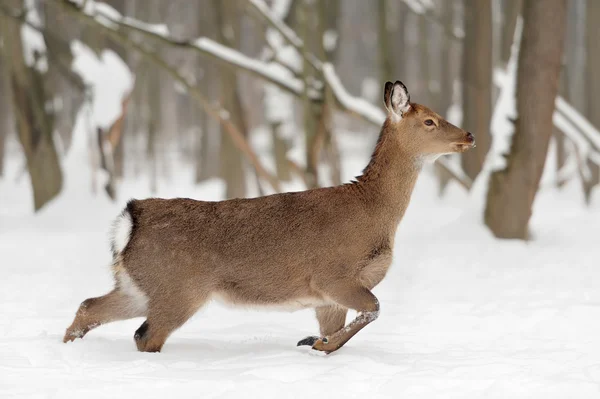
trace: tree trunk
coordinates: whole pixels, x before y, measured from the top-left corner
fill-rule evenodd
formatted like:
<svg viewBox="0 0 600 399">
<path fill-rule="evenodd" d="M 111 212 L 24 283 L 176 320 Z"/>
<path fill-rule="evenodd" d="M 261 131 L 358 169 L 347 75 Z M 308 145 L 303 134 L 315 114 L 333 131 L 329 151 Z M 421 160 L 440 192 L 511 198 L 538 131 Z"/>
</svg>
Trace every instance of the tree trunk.
<svg viewBox="0 0 600 399">
<path fill-rule="evenodd" d="M 315 188 L 319 186 L 317 147 L 316 146 L 319 107 L 313 103 L 308 95 L 306 89 L 302 97 L 304 123 L 305 137 L 306 181 L 309 188 Z M 312 30 L 311 23 L 314 20 L 308 16 L 314 11 L 313 4 L 308 4 L 307 0 L 301 0 L 297 12 L 299 29 L 301 37 L 306 45 L 308 45 Z M 313 76 L 313 72 L 308 61 L 304 57 L 303 62 L 302 77 L 307 87 Z"/>
<path fill-rule="evenodd" d="M 292 177 L 288 160 L 287 155 L 289 148 L 287 141 L 283 138 L 281 133 L 282 123 L 270 123 L 271 134 L 273 142 L 273 154 L 275 159 L 276 173 L 278 180 L 283 181 L 290 181 Z"/>
<path fill-rule="evenodd" d="M 439 112 L 439 105 L 437 102 L 439 99 L 432 90 L 432 80 L 430 56 L 430 46 L 429 23 L 424 16 L 420 16 L 418 20 L 419 42 L 419 77 L 421 89 L 421 100 L 424 104 L 428 104 L 438 112 Z"/>
<path fill-rule="evenodd" d="M 220 137 L 219 133 L 220 125 L 203 110 L 197 110 L 204 115 L 201 120 L 201 137 L 196 172 L 196 182 L 200 182 L 215 177 L 219 176 L 219 145 Z M 220 86 L 218 76 L 219 78 L 220 68 L 216 67 L 213 62 L 197 56 L 198 70 L 197 74 L 199 85 L 204 93 L 210 98 L 215 98 L 219 96 Z M 199 36 L 215 37 L 219 28 L 216 24 L 215 19 L 216 7 L 199 7 L 198 23 L 198 32 Z"/>
<path fill-rule="evenodd" d="M 600 129 L 600 28 L 600 2 L 596 0 L 587 0 L 586 5 L 586 34 L 585 38 L 586 42 L 586 94 L 586 115 L 589 120 L 596 128 Z M 584 190 L 586 201 L 589 205 L 593 188 L 600 183 L 600 167 L 592 162 L 587 161 L 588 167 L 591 173 L 590 179 L 584 182 Z"/>
<path fill-rule="evenodd" d="M 502 14 L 501 49 L 501 59 L 504 65 L 507 63 L 510 57 L 511 51 L 517 20 L 522 8 L 522 4 L 523 0 L 504 0 L 503 3 Z"/>
<path fill-rule="evenodd" d="M 242 198 L 246 196 L 246 181 L 244 167 L 244 160 L 234 144 L 230 136 L 221 130 L 221 145 L 220 154 L 221 176 L 227 184 L 226 198 Z M 221 82 L 221 98 L 224 108 L 230 112 L 230 117 L 234 125 L 238 127 L 243 134 L 247 134 L 247 128 L 244 117 L 244 112 L 241 101 L 236 73 L 224 67 L 220 72 Z M 237 48 L 239 41 L 239 28 L 240 18 L 237 0 L 221 0 L 215 2 L 218 23 L 218 36 L 220 42 L 230 47 Z"/>
<path fill-rule="evenodd" d="M 10 124 L 12 120 L 10 105 L 10 90 L 7 77 L 8 77 L 7 70 L 7 63 L 3 62 L 4 57 L 2 53 L 3 49 L 0 47 L 0 177 L 3 176 L 4 168 L 5 144 L 6 138 L 10 129 Z"/>
<path fill-rule="evenodd" d="M 463 61 L 462 65 L 463 79 L 462 97 L 463 107 L 463 120 L 462 125 L 464 129 L 473 133 L 477 141 L 477 147 L 461 155 L 463 171 L 474 180 L 481 170 L 486 155 L 489 149 L 491 140 L 489 132 L 492 108 L 492 13 L 491 0 L 465 0 L 465 38 L 463 50 Z"/>
<path fill-rule="evenodd" d="M 43 82 L 44 75 L 34 67 L 27 66 L 24 57 L 20 22 L 7 17 L 0 17 L 0 27 L 2 36 L 11 40 L 4 40 L 5 52 L 5 63 L 8 67 L 15 115 L 16 128 L 26 159 L 33 191 L 34 203 L 34 210 L 38 210 L 57 195 L 62 187 L 62 173 L 57 152 L 53 141 L 53 118 L 45 109 L 46 100 L 51 97 L 46 95 Z M 24 7 L 23 1 L 13 0 L 8 4 L 16 9 L 20 9 Z"/>
<path fill-rule="evenodd" d="M 445 117 L 447 117 L 447 112 L 453 101 L 453 89 L 454 77 L 451 65 L 452 57 L 451 59 L 452 52 L 457 50 L 453 40 L 449 38 L 446 32 L 453 31 L 454 25 L 454 0 L 442 0 L 442 15 L 443 27 L 438 28 L 441 32 L 441 40 L 442 42 L 440 50 L 441 66 L 440 70 L 441 74 L 439 77 L 440 92 L 439 107 L 438 112 Z"/>
<path fill-rule="evenodd" d="M 389 40 L 396 42 L 397 37 L 391 37 L 387 22 L 388 18 L 388 4 L 389 0 L 378 0 L 377 14 L 378 18 L 377 24 L 378 30 L 378 44 L 379 54 L 380 76 L 381 81 L 394 81 L 399 78 L 394 77 L 395 68 L 394 65 L 394 52 L 390 50 Z"/>
<path fill-rule="evenodd" d="M 515 130 L 512 140 L 511 151 L 507 159 L 507 169 L 493 173 L 490 178 L 485 215 L 485 222 L 497 238 L 528 239 L 528 223 L 532 213 L 532 206 L 543 170 L 553 126 L 552 117 L 558 87 L 566 24 L 566 0 L 525 0 L 523 11 L 524 24 L 522 41 L 519 53 L 517 84 L 517 105 L 518 117 L 515 123 Z"/>
</svg>

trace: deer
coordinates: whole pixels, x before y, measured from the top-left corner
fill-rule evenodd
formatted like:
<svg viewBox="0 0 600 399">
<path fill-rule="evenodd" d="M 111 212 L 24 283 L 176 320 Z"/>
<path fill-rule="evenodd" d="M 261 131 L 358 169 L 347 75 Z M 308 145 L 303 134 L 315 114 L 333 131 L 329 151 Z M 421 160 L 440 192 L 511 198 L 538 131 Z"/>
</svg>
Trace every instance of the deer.
<svg viewBox="0 0 600 399">
<path fill-rule="evenodd" d="M 212 299 L 231 305 L 290 310 L 314 308 L 321 333 L 300 340 L 297 344 L 328 354 L 338 350 L 363 328 L 378 319 L 381 304 L 372 291 L 384 278 L 391 264 L 397 228 L 406 211 L 418 176 L 424 164 L 444 154 L 464 152 L 476 145 L 472 134 L 451 124 L 429 108 L 410 101 L 409 91 L 402 82 L 385 82 L 384 103 L 387 114 L 370 160 L 363 172 L 349 183 L 297 192 L 279 193 L 260 197 L 208 202 L 185 198 L 130 200 L 114 223 L 111 235 L 112 264 L 115 286 L 107 295 L 83 300 L 64 336 L 64 343 L 83 337 L 91 330 L 106 323 L 140 317 L 147 318 L 133 334 L 137 349 L 143 352 L 160 352 L 167 338 Z M 347 310 L 356 311 L 356 317 L 346 326 Z"/>
</svg>

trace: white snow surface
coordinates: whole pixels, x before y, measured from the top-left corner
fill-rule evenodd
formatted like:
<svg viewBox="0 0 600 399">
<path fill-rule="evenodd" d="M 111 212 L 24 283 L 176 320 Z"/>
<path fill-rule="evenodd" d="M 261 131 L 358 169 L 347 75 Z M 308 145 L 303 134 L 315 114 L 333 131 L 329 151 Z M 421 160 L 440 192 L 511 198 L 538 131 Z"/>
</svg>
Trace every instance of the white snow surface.
<svg viewBox="0 0 600 399">
<path fill-rule="evenodd" d="M 544 187 L 535 204 L 531 243 L 495 240 L 479 223 L 472 198 L 452 182 L 444 199 L 437 199 L 437 185 L 428 167 L 422 174 L 396 239 L 394 262 L 387 277 L 374 291 L 382 304 L 379 318 L 359 333 L 342 350 L 328 356 L 314 356 L 307 349 L 294 346 L 299 339 L 319 332 L 312 310 L 285 313 L 232 309 L 212 302 L 169 338 L 161 353 L 138 353 L 132 335 L 144 320 L 136 319 L 102 326 L 73 343 L 62 344 L 62 337 L 82 299 L 107 293 L 112 287 L 108 235 L 112 222 L 130 197 L 150 197 L 147 177 L 124 179 L 117 204 L 89 193 L 89 172 L 85 163 L 85 135 L 78 135 L 66 162 L 68 189 L 38 214 L 31 215 L 30 190 L 25 179 L 15 182 L 23 160 L 10 157 L 5 176 L 0 182 L 0 397 L 30 398 L 187 398 L 281 398 L 286 397 L 339 398 L 595 398 L 600 396 L 600 248 L 600 203 L 584 208 L 578 182 L 572 182 L 559 191 Z M 224 190 L 217 180 L 193 187 L 192 167 L 179 166 L 173 183 L 160 181 L 158 197 L 188 196 L 196 199 L 217 200 Z M 357 175 L 366 164 L 375 137 L 340 135 L 345 180 Z"/>
</svg>

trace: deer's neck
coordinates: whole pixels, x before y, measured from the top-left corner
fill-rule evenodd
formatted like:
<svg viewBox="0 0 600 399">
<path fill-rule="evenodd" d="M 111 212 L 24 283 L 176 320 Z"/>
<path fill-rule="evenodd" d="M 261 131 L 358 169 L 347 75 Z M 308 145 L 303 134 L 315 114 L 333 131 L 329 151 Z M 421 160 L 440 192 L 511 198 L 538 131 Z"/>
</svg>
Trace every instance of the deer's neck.
<svg viewBox="0 0 600 399">
<path fill-rule="evenodd" d="M 420 172 L 422 163 L 419 158 L 401 143 L 397 133 L 388 129 L 384 125 L 371 159 L 363 174 L 357 178 L 356 187 L 361 191 L 368 201 L 374 204 L 376 208 L 381 210 L 381 216 L 386 220 L 397 226 L 408 206 L 410 198 Z"/>
</svg>

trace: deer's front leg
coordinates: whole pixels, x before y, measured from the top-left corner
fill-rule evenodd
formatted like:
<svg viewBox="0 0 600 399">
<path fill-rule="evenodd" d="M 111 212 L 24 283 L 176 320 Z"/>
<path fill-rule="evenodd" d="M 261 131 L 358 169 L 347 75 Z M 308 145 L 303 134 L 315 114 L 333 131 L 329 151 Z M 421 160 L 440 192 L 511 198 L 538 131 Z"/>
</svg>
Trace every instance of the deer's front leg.
<svg viewBox="0 0 600 399">
<path fill-rule="evenodd" d="M 351 323 L 335 332 L 322 338 L 316 337 L 308 337 L 298 343 L 298 345 L 312 345 L 312 349 L 329 353 L 333 352 L 340 348 L 357 333 L 367 325 L 377 319 L 379 312 L 379 300 L 372 294 L 370 290 L 362 286 L 337 284 L 335 287 L 329 287 L 326 294 L 342 307 L 353 309 L 359 312 L 357 316 Z"/>
</svg>

